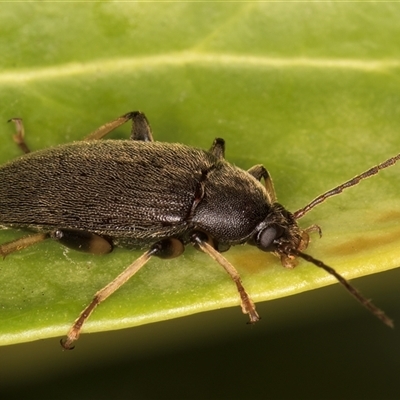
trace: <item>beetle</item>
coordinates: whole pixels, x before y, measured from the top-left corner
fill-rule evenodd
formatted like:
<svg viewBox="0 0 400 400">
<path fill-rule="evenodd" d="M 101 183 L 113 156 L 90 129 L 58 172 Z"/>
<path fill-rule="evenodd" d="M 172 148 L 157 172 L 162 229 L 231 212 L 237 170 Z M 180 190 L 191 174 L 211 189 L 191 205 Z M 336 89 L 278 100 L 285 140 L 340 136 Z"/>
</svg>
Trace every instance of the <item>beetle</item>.
<svg viewBox="0 0 400 400">
<path fill-rule="evenodd" d="M 79 336 L 83 325 L 97 306 L 119 288 L 153 257 L 174 258 L 182 254 L 186 245 L 190 244 L 209 255 L 225 269 L 237 286 L 243 313 L 248 314 L 251 324 L 260 319 L 253 302 L 247 293 L 235 268 L 221 253 L 231 246 L 248 243 L 279 257 L 282 265 L 287 268 L 295 267 L 299 257 L 331 273 L 360 302 L 387 325 L 393 327 L 393 321 L 363 296 L 344 278 L 332 268 L 304 252 L 308 245 L 310 232 L 322 232 L 317 224 L 303 230 L 296 221 L 318 204 L 386 168 L 395 164 L 400 158 L 399 154 L 319 196 L 301 209 L 291 213 L 277 202 L 271 177 L 264 166 L 257 165 L 245 171 L 231 164 L 224 159 L 225 143 L 222 138 L 216 138 L 208 151 L 175 143 L 154 142 L 149 122 L 143 112 L 133 111 L 103 125 L 82 140 L 31 153 L 25 142 L 22 120 L 13 117 L 17 132 L 13 139 L 26 154 L 0 167 L 0 224 L 5 227 L 26 229 L 36 233 L 0 245 L 0 255 L 4 256 L 50 238 L 69 248 L 95 254 L 107 254 L 117 246 L 135 249 L 141 248 L 147 250 L 109 284 L 96 293 L 92 301 L 79 316 L 61 343 L 65 349 L 70 349 Z M 99 140 L 128 120 L 132 121 L 131 140 Z"/>
</svg>

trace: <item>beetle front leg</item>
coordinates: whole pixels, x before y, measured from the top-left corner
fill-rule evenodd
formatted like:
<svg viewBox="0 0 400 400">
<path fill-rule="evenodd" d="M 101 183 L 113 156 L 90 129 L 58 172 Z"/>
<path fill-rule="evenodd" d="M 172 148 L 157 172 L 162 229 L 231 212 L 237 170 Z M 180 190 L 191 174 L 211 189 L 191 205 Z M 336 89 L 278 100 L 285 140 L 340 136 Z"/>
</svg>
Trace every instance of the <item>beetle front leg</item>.
<svg viewBox="0 0 400 400">
<path fill-rule="evenodd" d="M 247 172 L 255 178 L 260 181 L 262 177 L 263 178 L 264 178 L 265 185 L 269 198 L 270 204 L 271 204 L 275 203 L 277 199 L 276 194 L 272 180 L 272 179 L 266 168 L 262 165 L 255 165 L 247 171 Z"/>
<path fill-rule="evenodd" d="M 244 314 L 248 314 L 250 319 L 250 323 L 255 323 L 261 319 L 256 311 L 254 303 L 249 296 L 246 291 L 242 284 L 240 276 L 238 272 L 231 263 L 222 256 L 212 245 L 208 243 L 209 238 L 205 233 L 201 232 L 194 232 L 191 238 L 192 243 L 201 250 L 209 255 L 217 262 L 221 265 L 230 276 L 235 283 L 237 287 L 240 297 L 242 310 Z"/>
<path fill-rule="evenodd" d="M 144 113 L 138 111 L 134 111 L 123 115 L 114 120 L 103 125 L 85 137 L 85 140 L 97 140 L 102 138 L 114 130 L 128 121 L 132 120 L 131 140 L 148 141 L 153 141 L 152 132 L 148 121 Z"/>
</svg>

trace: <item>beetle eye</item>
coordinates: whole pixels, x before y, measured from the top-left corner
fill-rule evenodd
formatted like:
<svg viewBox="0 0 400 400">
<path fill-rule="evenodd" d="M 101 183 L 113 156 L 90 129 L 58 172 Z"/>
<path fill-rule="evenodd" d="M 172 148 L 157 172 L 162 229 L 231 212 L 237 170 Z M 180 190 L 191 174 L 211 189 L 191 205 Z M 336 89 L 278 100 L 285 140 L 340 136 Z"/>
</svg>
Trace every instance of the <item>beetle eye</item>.
<svg viewBox="0 0 400 400">
<path fill-rule="evenodd" d="M 273 226 L 270 226 L 260 232 L 257 238 L 257 244 L 259 248 L 265 251 L 267 251 L 272 250 L 271 246 L 274 240 L 277 238 L 278 232 L 277 228 Z"/>
</svg>

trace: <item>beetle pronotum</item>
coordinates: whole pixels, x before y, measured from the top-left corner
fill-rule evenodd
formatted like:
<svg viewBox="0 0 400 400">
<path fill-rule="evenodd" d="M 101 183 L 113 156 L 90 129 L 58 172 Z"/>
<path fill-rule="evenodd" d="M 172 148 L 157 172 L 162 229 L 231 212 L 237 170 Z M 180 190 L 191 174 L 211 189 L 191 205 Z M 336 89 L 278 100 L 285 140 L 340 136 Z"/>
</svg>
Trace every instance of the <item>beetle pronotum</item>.
<svg viewBox="0 0 400 400">
<path fill-rule="evenodd" d="M 243 313 L 249 314 L 251 324 L 260 320 L 254 304 L 243 286 L 238 272 L 221 253 L 233 245 L 248 243 L 279 257 L 283 267 L 294 268 L 298 258 L 302 258 L 333 275 L 361 304 L 391 328 L 394 324 L 383 312 L 364 297 L 345 279 L 332 268 L 304 252 L 308 244 L 310 231 L 321 231 L 316 224 L 303 230 L 296 222 L 318 204 L 384 169 L 394 165 L 400 158 L 399 154 L 319 196 L 304 207 L 291 213 L 278 203 L 269 173 L 261 164 L 244 171 L 224 160 L 225 143 L 223 139 L 215 139 L 209 151 L 178 144 L 154 142 L 148 121 L 143 113 L 136 111 L 126 114 L 102 126 L 86 137 L 84 141 L 67 144 L 31 153 L 25 142 L 22 121 L 17 118 L 12 119 L 17 129 L 14 140 L 26 154 L 0 167 L 0 224 L 7 227 L 24 228 L 37 233 L 0 245 L 0 255 L 4 256 L 49 238 L 53 239 L 70 248 L 96 254 L 110 253 L 114 246 L 148 249 L 110 283 L 96 293 L 92 301 L 79 316 L 61 343 L 65 349 L 70 349 L 79 336 L 83 325 L 95 308 L 129 279 L 153 257 L 174 258 L 183 253 L 185 245 L 190 243 L 211 257 L 225 269 L 237 286 Z M 131 140 L 99 140 L 128 120 L 132 120 Z"/>
</svg>

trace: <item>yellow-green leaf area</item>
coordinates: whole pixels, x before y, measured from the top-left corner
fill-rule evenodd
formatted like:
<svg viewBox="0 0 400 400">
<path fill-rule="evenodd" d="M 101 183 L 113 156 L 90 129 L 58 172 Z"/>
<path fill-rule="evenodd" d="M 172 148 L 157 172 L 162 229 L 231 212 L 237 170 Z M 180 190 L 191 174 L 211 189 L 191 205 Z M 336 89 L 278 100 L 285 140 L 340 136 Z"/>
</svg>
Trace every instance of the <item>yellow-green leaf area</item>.
<svg viewBox="0 0 400 400">
<path fill-rule="evenodd" d="M 28 144 L 34 150 L 80 139 L 99 126 L 130 110 L 143 110 L 151 123 L 156 140 L 209 148 L 215 136 L 226 140 L 226 159 L 244 169 L 262 163 L 272 175 L 279 201 L 293 213 L 323 192 L 395 154 L 400 151 L 400 115 L 399 50 L 392 38 L 399 36 L 399 7 L 394 4 L 337 4 L 329 8 L 316 3 L 298 5 L 285 3 L 176 3 L 121 3 L 104 2 L 89 4 L 16 3 L 3 5 L 0 20 L 0 45 L 2 57 L 0 68 L 0 127 L 1 136 L 0 161 L 4 163 L 21 155 L 12 140 L 14 126 L 5 122 L 11 117 L 24 118 Z M 56 243 L 48 241 L 9 256 L 0 263 L 1 288 L 0 301 L 0 345 L 63 335 L 96 292 L 108 283 L 142 253 L 118 248 L 108 256 L 92 256 L 67 250 Z M 324 236 L 313 235 L 308 252 L 334 268 L 349 279 L 398 267 L 400 263 L 399 240 L 399 166 L 395 166 L 320 205 L 299 221 L 303 228 L 318 223 Z M 235 286 L 219 265 L 189 246 L 181 257 L 168 261 L 153 259 L 134 277 L 95 311 L 85 326 L 84 332 L 118 329 L 228 306 L 237 306 L 239 323 L 247 320 L 240 314 L 239 299 Z M 275 257 L 249 246 L 237 246 L 224 255 L 238 269 L 245 287 L 256 302 L 294 294 L 333 283 L 334 279 L 314 266 L 303 262 L 294 270 L 285 270 Z M 4 229 L 0 234 L 0 244 L 18 237 L 24 233 Z M 129 127 L 121 127 L 113 134 L 113 138 L 129 138 Z"/>
</svg>

